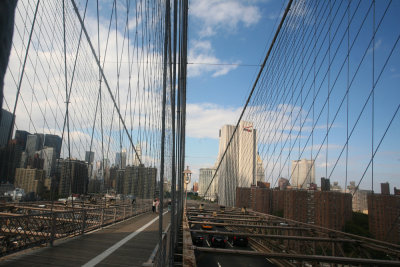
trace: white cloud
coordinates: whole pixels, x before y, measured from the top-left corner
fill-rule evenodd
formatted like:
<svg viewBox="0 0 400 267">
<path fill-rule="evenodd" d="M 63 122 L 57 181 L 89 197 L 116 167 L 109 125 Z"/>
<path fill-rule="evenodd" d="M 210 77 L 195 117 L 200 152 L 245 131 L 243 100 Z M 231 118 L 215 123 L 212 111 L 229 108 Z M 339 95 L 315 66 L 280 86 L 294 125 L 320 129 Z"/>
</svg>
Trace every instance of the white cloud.
<svg viewBox="0 0 400 267">
<path fill-rule="evenodd" d="M 216 34 L 216 30 L 227 30 L 231 31 L 236 29 L 237 25 L 240 23 L 247 27 L 256 24 L 261 18 L 260 10 L 256 6 L 249 3 L 237 0 L 192 0 L 190 7 L 190 15 L 198 19 L 202 22 L 203 26 L 199 33 L 201 37 L 211 36 Z"/>
<path fill-rule="evenodd" d="M 188 136 L 196 138 L 210 138 L 217 139 L 219 130 L 223 125 L 228 124 L 236 124 L 238 118 L 242 109 L 240 106 L 239 108 L 223 107 L 215 104 L 207 103 L 203 103 L 199 104 L 187 104 L 187 125 L 186 127 Z"/>
<path fill-rule="evenodd" d="M 374 50 L 380 49 L 379 48 L 382 44 L 382 39 L 378 39 L 373 46 L 374 47 L 372 47 L 368 49 L 368 53 L 370 53 Z M 371 44 L 372 46 L 372 41 Z"/>
<path fill-rule="evenodd" d="M 191 44 L 188 55 L 188 77 L 194 77 L 199 76 L 205 73 L 212 73 L 212 77 L 216 77 L 225 75 L 231 71 L 237 68 L 237 65 L 223 65 L 229 63 L 222 61 L 216 57 L 210 41 L 192 41 Z M 241 62 L 237 61 L 233 64 L 238 64 Z"/>
<path fill-rule="evenodd" d="M 142 43 L 140 31 L 136 48 L 132 32 L 136 26 L 136 19 L 130 20 L 131 38 L 129 46 L 124 39 L 126 12 L 119 12 L 118 29 L 111 28 L 106 57 L 104 53 L 107 41 L 109 17 L 111 13 L 111 8 L 100 22 L 101 63 L 105 59 L 104 72 L 113 95 L 117 90 L 117 45 L 114 38 L 118 37 L 118 59 L 123 61 L 120 73 L 119 85 L 120 91 L 120 110 L 128 129 L 133 128 L 133 143 L 140 141 L 144 143 L 150 135 L 154 137 L 158 134 L 149 131 L 155 131 L 155 124 L 162 121 L 153 118 L 159 118 L 161 97 L 160 93 L 162 77 L 162 64 L 157 64 L 162 58 L 158 50 L 152 46 L 154 36 L 146 36 Z M 63 128 L 66 105 L 65 100 L 64 59 L 61 11 L 50 2 L 46 3 L 46 9 L 40 8 L 33 35 L 21 88 L 21 93 L 16 111 L 16 129 L 28 130 L 32 133 L 49 133 L 61 135 Z M 72 156 L 78 158 L 84 158 L 84 151 L 90 149 L 91 139 L 99 88 L 97 65 L 91 52 L 85 36 L 83 34 L 77 62 L 69 107 Z M 12 111 L 29 33 L 30 27 L 25 27 L 30 21 L 24 22 L 24 18 L 32 16 L 33 10 L 24 7 L 28 2 L 19 1 L 17 8 L 12 50 L 5 80 L 5 107 Z M 108 91 L 103 80 L 102 85 L 102 108 L 105 150 L 106 156 L 112 160 L 119 149 L 119 119 Z M 80 26 L 70 4 L 67 4 L 67 55 L 68 83 L 70 83 L 77 49 Z M 92 150 L 95 151 L 95 157 L 101 157 L 101 146 L 100 115 L 97 109 L 96 124 L 93 136 Z M 86 15 L 85 25 L 93 45 L 97 53 L 97 18 Z M 145 161 L 152 159 L 154 153 L 146 155 L 145 148 L 155 152 L 154 144 L 151 148 L 145 145 L 142 151 Z M 126 133 L 122 130 L 123 146 L 129 151 L 129 141 Z M 132 63 L 132 75 L 130 75 L 127 60 L 129 47 Z M 153 65 L 138 64 L 146 60 L 157 63 Z M 142 137 L 138 137 L 139 120 L 140 120 Z M 65 156 L 66 144 L 65 138 L 62 149 Z M 150 87 L 148 83 L 149 76 L 154 78 Z M 132 4 L 131 16 L 136 13 Z M 140 14 L 137 23 L 142 23 L 142 17 Z M 129 105 L 131 98 L 134 103 L 141 103 Z M 130 85 L 131 95 L 127 94 Z M 149 16 L 143 19 L 154 19 Z M 84 11 L 81 6 L 81 16 Z M 153 73 L 148 71 L 152 67 Z M 44 10 L 49 13 L 43 14 Z"/>
</svg>

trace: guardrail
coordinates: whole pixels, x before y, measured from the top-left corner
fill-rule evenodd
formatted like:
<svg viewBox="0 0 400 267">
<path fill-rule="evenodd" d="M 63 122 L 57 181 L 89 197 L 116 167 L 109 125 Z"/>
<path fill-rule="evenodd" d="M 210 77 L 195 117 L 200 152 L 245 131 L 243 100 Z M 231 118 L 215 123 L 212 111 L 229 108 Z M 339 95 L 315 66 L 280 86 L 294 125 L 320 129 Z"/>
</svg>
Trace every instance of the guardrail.
<svg viewBox="0 0 400 267">
<path fill-rule="evenodd" d="M 47 244 L 52 245 L 55 240 L 78 235 L 109 225 L 151 210 L 151 204 L 147 204 L 140 207 L 135 207 L 135 205 L 125 205 L 112 207 L 79 209 L 68 211 L 62 211 L 46 212 L 27 215 L 15 214 L 4 216 L 0 216 L 0 256 L 1 256 L 35 246 Z"/>
<path fill-rule="evenodd" d="M 170 237 L 170 228 L 171 224 L 168 224 L 168 225 L 165 230 L 162 234 L 162 248 L 160 251 L 159 247 L 159 243 L 157 243 L 157 244 L 148 260 L 144 264 L 143 262 L 142 266 L 151 267 L 160 267 L 167 266 L 168 258 L 166 257 L 167 253 L 166 254 L 167 250 L 168 240 Z"/>
</svg>

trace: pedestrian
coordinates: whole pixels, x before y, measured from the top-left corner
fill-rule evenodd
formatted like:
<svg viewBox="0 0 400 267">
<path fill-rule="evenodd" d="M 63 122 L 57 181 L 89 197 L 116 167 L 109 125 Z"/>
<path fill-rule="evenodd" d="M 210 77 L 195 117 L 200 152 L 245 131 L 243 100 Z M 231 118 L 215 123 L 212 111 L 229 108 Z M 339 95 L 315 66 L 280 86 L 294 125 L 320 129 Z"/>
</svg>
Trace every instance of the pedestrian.
<svg viewBox="0 0 400 267">
<path fill-rule="evenodd" d="M 160 202 L 158 198 L 157 197 L 156 206 L 156 211 L 159 212 L 159 206 Z"/>
<path fill-rule="evenodd" d="M 156 199 L 154 199 L 152 203 L 152 212 L 154 213 L 156 210 Z"/>
</svg>

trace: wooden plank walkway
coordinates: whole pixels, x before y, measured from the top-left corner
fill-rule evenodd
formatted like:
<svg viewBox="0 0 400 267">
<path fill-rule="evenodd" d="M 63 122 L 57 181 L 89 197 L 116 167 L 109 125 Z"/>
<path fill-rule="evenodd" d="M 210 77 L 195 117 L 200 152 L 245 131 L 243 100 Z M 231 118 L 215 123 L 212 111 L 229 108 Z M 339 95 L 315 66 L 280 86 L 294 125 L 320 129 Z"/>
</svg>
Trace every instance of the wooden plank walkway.
<svg viewBox="0 0 400 267">
<path fill-rule="evenodd" d="M 34 249 L 25 252 L 18 255 L 11 255 L 0 259 L 0 266 L 27 266 L 31 267 L 40 266 L 81 266 L 86 264 L 86 266 L 140 266 L 147 261 L 158 242 L 158 231 L 159 221 L 156 220 L 138 234 L 132 234 L 136 231 L 157 217 L 158 219 L 158 214 L 146 213 L 100 230 L 78 237 L 63 241 L 56 242 L 53 247 L 49 247 Z M 103 253 L 125 238 L 126 239 L 133 235 L 133 237 L 108 256 Z M 163 229 L 165 229 L 170 221 L 170 213 L 163 215 Z M 99 255 L 106 256 L 103 260 Z"/>
</svg>

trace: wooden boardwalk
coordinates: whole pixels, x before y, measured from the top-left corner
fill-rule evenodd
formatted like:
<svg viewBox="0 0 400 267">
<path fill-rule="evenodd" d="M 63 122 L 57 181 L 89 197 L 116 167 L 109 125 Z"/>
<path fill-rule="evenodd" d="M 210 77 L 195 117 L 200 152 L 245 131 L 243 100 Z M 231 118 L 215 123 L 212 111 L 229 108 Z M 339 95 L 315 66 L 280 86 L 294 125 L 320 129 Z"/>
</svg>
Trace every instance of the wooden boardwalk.
<svg viewBox="0 0 400 267">
<path fill-rule="evenodd" d="M 56 242 L 53 247 L 38 248 L 23 252 L 18 255 L 11 255 L 0 259 L 0 266 L 27 266 L 31 267 L 38 266 L 120 266 L 140 266 L 148 260 L 158 242 L 158 225 L 159 227 L 158 215 L 150 212 L 127 220 L 100 230 L 67 240 Z M 170 221 L 170 213 L 163 215 L 163 229 L 165 229 Z"/>
</svg>

